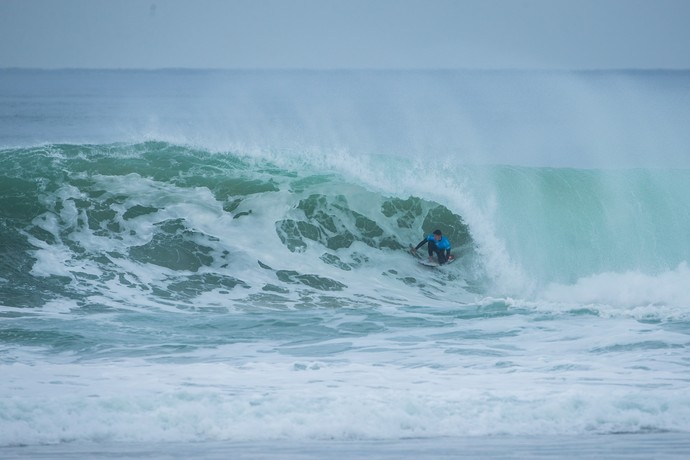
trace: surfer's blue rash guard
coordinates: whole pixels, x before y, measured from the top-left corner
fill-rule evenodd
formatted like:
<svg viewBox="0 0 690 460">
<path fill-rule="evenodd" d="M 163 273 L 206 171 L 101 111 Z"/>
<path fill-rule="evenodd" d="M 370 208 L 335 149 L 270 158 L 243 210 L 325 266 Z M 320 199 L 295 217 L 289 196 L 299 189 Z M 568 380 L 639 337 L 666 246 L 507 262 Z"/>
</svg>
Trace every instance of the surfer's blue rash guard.
<svg viewBox="0 0 690 460">
<path fill-rule="evenodd" d="M 450 250 L 451 246 L 449 240 L 444 236 L 442 236 L 440 241 L 436 241 L 433 234 L 432 234 L 427 237 L 427 241 L 432 242 L 434 242 L 437 248 L 444 250 Z"/>
<path fill-rule="evenodd" d="M 415 248 L 416 250 L 428 243 L 428 251 L 429 257 L 435 253 L 437 254 L 439 260 L 439 264 L 444 264 L 447 260 L 450 255 L 451 247 L 449 240 L 444 236 L 442 236 L 440 241 L 436 241 L 433 233 L 432 233 L 419 243 Z"/>
<path fill-rule="evenodd" d="M 442 236 L 440 241 L 436 241 L 433 233 L 432 233 L 419 243 L 414 249 L 418 249 L 427 243 L 433 243 L 438 249 L 450 251 L 451 247 L 449 240 L 444 236 Z"/>
</svg>

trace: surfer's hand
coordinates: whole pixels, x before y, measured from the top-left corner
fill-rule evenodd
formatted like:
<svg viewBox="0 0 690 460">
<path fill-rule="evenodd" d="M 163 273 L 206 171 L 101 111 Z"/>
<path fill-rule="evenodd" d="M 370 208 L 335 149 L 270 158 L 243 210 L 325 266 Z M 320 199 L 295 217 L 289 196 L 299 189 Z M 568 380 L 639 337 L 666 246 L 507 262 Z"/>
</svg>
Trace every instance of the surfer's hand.
<svg viewBox="0 0 690 460">
<path fill-rule="evenodd" d="M 412 254 L 416 254 L 417 252 L 416 248 L 410 248 L 410 250 Z"/>
</svg>

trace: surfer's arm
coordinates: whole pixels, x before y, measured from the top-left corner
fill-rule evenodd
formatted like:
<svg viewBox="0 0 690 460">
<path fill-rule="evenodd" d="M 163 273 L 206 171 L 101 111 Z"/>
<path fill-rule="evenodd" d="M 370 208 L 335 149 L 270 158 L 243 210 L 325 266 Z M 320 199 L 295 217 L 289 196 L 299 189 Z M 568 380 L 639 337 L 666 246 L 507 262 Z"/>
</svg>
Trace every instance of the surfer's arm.
<svg viewBox="0 0 690 460">
<path fill-rule="evenodd" d="M 420 248 L 428 242 L 428 241 L 425 237 L 414 249 L 414 251 L 418 250 Z"/>
</svg>

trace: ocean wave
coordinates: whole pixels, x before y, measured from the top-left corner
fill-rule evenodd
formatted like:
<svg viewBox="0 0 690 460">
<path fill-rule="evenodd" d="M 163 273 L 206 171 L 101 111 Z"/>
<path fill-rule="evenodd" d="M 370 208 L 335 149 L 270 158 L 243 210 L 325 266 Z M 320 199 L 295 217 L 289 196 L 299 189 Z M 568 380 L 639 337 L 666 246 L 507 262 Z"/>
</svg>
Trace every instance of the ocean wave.
<svg viewBox="0 0 690 460">
<path fill-rule="evenodd" d="M 662 302 L 684 308 L 688 303 L 678 286 L 684 283 L 682 264 L 690 258 L 685 240 L 689 212 L 685 212 L 688 171 L 605 171 L 501 167 L 451 168 L 440 176 L 420 163 L 382 157 L 315 159 L 314 154 L 281 156 L 216 152 L 154 141 L 139 144 L 51 145 L 2 151 L 2 238 L 7 242 L 0 276 L 13 281 L 2 286 L 9 305 L 37 306 L 57 296 L 78 299 L 110 298 L 126 304 L 138 296 L 186 306 L 202 297 L 216 304 L 229 300 L 235 304 L 288 303 L 303 302 L 312 293 L 335 292 L 336 303 L 345 304 L 360 295 L 381 301 L 399 291 L 410 298 L 477 300 L 479 295 L 559 302 L 621 304 L 631 307 Z M 429 273 L 420 275 L 404 252 L 434 228 L 442 228 L 463 262 L 438 275 L 444 286 L 429 284 Z M 640 288 L 614 291 L 635 269 L 639 279 L 650 276 L 646 293 L 663 278 L 671 285 L 662 297 L 645 295 Z M 386 290 L 382 296 L 366 287 L 373 276 Z M 681 263 L 675 277 L 657 275 Z M 425 172 L 424 180 L 410 171 Z"/>
</svg>

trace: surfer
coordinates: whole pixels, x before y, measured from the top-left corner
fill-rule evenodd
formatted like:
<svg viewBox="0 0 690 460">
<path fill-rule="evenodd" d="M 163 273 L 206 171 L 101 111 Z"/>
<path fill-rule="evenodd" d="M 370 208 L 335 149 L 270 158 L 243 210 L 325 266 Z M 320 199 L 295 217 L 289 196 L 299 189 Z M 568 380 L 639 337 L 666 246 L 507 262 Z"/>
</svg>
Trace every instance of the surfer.
<svg viewBox="0 0 690 460">
<path fill-rule="evenodd" d="M 428 249 L 429 261 L 433 262 L 433 254 L 436 253 L 439 265 L 443 265 L 448 261 L 453 259 L 451 252 L 451 246 L 449 240 L 445 237 L 439 229 L 435 230 L 419 243 L 416 247 L 410 250 L 415 254 L 419 248 L 428 243 Z"/>
</svg>

